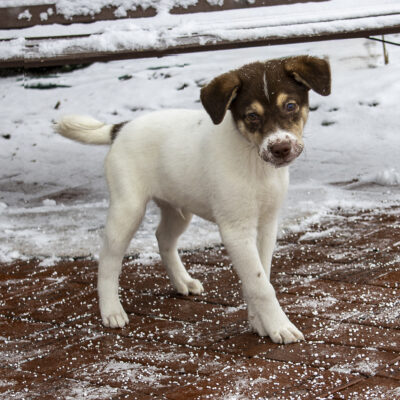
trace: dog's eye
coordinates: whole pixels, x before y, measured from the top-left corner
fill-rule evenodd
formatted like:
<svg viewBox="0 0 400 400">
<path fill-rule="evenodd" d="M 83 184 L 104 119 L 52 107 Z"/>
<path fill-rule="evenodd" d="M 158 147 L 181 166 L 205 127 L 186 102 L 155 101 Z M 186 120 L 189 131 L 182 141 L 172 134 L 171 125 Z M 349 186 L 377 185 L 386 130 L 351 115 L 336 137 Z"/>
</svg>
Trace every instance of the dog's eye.
<svg viewBox="0 0 400 400">
<path fill-rule="evenodd" d="M 246 119 L 247 117 L 248 121 L 253 122 L 258 122 L 260 120 L 260 116 L 256 113 L 252 112 L 246 115 Z"/>
<path fill-rule="evenodd" d="M 287 112 L 292 112 L 297 111 L 298 108 L 297 103 L 293 102 L 288 102 L 287 104 L 286 102 L 285 108 Z"/>
</svg>

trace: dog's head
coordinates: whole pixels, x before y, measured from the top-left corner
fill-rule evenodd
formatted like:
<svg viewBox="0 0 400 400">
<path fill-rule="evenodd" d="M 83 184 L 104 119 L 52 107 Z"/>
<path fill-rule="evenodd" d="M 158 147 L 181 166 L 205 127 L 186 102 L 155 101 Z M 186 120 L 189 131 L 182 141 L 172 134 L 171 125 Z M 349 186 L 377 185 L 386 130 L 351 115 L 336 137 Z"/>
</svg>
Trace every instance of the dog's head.
<svg viewBox="0 0 400 400">
<path fill-rule="evenodd" d="M 329 63 L 323 59 L 309 56 L 293 57 L 254 63 L 246 65 L 236 70 L 218 76 L 201 90 L 201 102 L 215 124 L 220 124 L 229 108 L 240 133 L 249 141 L 255 145 L 261 158 L 277 167 L 288 165 L 292 161 L 302 152 L 304 144 L 302 138 L 303 129 L 308 116 L 308 91 L 311 89 L 321 95 L 326 96 L 330 94 L 331 80 Z"/>
</svg>

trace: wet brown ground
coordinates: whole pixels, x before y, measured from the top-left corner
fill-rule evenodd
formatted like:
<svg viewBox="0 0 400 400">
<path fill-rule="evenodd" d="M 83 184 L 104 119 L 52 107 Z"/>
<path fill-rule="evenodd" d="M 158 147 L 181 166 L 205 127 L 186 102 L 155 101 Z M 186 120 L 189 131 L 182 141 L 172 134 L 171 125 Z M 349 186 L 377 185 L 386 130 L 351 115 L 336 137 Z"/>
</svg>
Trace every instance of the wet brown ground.
<svg viewBox="0 0 400 400">
<path fill-rule="evenodd" d="M 289 234 L 279 240 L 274 262 L 272 279 L 284 309 L 305 335 L 307 341 L 288 345 L 277 345 L 250 332 L 238 281 L 223 247 L 181 254 L 192 275 L 204 282 L 205 295 L 185 297 L 174 293 L 159 262 L 151 266 L 138 265 L 134 259 L 126 259 L 121 280 L 123 304 L 130 317 L 130 326 L 119 330 L 105 329 L 100 322 L 95 288 L 96 262 L 89 260 L 66 260 L 54 266 L 41 266 L 39 259 L 0 266 L 0 331 L 1 353 L 0 399 L 168 399 L 400 399 L 400 206 L 378 210 L 346 211 L 338 209 L 329 214 L 322 222 L 304 231 Z"/>
</svg>

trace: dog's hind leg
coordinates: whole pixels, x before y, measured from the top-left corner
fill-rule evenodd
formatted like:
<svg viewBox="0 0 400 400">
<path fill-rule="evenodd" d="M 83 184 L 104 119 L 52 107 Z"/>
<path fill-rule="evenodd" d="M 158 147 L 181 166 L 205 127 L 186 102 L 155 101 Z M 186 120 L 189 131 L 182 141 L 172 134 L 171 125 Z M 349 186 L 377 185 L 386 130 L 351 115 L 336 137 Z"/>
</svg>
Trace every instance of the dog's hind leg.
<svg viewBox="0 0 400 400">
<path fill-rule="evenodd" d="M 186 270 L 180 259 L 177 249 L 177 242 L 179 237 L 185 230 L 189 224 L 193 214 L 183 212 L 174 208 L 165 202 L 156 201 L 161 210 L 161 220 L 156 233 L 161 257 L 170 279 L 177 292 L 184 295 L 193 294 L 199 294 L 203 292 L 203 287 L 200 281 L 192 278 Z"/>
<path fill-rule="evenodd" d="M 100 310 L 103 323 L 105 326 L 113 328 L 122 328 L 128 322 L 128 318 L 120 302 L 118 293 L 119 283 L 119 277 L 121 270 L 123 257 L 132 237 L 138 228 L 145 212 L 145 203 L 131 197 L 124 199 L 120 198 L 115 202 L 111 197 L 111 203 L 106 224 L 104 241 L 100 256 L 98 275 L 98 290 Z"/>
</svg>

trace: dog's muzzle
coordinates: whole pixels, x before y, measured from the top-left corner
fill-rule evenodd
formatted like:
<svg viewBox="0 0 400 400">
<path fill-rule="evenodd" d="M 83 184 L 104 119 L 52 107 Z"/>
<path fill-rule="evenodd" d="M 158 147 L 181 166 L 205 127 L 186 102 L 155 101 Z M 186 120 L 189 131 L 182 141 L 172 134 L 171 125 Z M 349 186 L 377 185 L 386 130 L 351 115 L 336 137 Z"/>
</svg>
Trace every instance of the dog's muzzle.
<svg viewBox="0 0 400 400">
<path fill-rule="evenodd" d="M 260 156 L 263 160 L 272 164 L 276 167 L 281 167 L 286 166 L 289 164 L 300 155 L 303 149 L 303 144 L 299 142 L 297 138 L 292 133 L 284 131 L 279 131 L 267 137 L 262 144 L 260 150 Z"/>
</svg>

